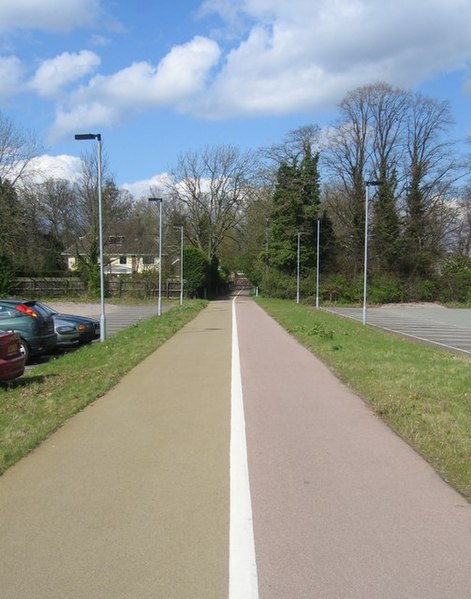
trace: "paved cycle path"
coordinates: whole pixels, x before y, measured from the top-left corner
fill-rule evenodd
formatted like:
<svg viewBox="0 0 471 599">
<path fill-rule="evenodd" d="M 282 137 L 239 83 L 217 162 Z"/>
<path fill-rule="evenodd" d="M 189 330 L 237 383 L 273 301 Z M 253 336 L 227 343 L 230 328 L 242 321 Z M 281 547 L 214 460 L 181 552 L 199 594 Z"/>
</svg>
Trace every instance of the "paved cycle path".
<svg viewBox="0 0 471 599">
<path fill-rule="evenodd" d="M 247 428 L 248 452 L 260 597 L 268 599 L 325 599 L 329 598 L 364 599 L 469 599 L 471 595 L 471 505 L 444 483 L 430 466 L 373 414 L 361 400 L 341 384 L 324 365 L 289 335 L 251 300 L 242 298 L 238 305 L 239 342 Z"/>
<path fill-rule="evenodd" d="M 248 596 L 229 580 L 230 555 L 238 549 L 230 537 L 230 481 L 239 481 L 230 475 L 231 382 L 232 329 L 232 301 L 215 302 L 123 379 L 112 391 L 76 416 L 33 453 L 0 477 L 0 597 L 7 599 L 106 598 L 201 599 L 229 599 L 440 598 L 469 599 L 471 595 L 471 506 L 437 476 L 430 466 L 399 439 L 320 363 L 248 298 L 240 297 L 235 301 L 253 522 L 246 528 L 253 531 L 258 583 Z"/>
<path fill-rule="evenodd" d="M 0 595 L 3 599 L 157 599 L 184 598 L 207 599 L 227 596 L 228 561 L 229 449 L 231 365 L 231 312 L 229 302 L 214 302 L 193 321 L 133 370 L 109 393 L 72 419 L 36 451 L 9 470 L 0 479 Z"/>
</svg>

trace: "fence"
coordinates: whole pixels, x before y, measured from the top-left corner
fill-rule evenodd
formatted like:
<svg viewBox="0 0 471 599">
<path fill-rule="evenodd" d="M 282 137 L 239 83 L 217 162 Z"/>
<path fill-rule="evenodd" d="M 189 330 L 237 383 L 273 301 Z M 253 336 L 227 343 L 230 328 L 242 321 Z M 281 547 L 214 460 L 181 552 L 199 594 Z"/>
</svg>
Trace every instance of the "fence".
<svg viewBox="0 0 471 599">
<path fill-rule="evenodd" d="M 37 299 L 42 297 L 55 298 L 87 296 L 87 292 L 84 283 L 76 277 L 43 277 L 39 278 L 33 277 L 19 277 L 16 282 L 11 294 L 17 297 Z M 156 282 L 148 279 L 142 280 L 137 280 L 115 277 L 111 278 L 107 277 L 105 283 L 106 297 L 126 297 L 147 298 L 156 297 L 158 293 Z M 180 294 L 180 281 L 170 279 L 162 283 L 162 294 L 168 298 L 178 298 Z"/>
</svg>

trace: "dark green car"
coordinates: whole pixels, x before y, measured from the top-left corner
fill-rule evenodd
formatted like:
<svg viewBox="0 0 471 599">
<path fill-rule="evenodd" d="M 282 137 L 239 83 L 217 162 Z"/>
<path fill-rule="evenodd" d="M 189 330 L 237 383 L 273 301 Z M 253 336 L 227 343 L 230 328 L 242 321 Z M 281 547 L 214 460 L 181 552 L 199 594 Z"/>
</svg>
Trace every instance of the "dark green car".
<svg viewBox="0 0 471 599">
<path fill-rule="evenodd" d="M 51 352 L 56 348 L 57 340 L 57 336 L 54 330 L 54 323 L 53 318 L 34 301 L 4 301 L 0 300 L 0 330 L 5 332 L 9 331 L 17 333 L 20 339 L 20 348 L 27 362 L 34 356 Z"/>
</svg>

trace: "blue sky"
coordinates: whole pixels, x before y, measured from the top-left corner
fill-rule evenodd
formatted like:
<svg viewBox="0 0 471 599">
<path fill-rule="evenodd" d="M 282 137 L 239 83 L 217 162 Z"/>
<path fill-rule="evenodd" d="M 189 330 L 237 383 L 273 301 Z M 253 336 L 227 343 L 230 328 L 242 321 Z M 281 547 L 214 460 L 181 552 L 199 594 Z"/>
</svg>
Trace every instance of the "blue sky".
<svg viewBox="0 0 471 599">
<path fill-rule="evenodd" d="M 449 100 L 457 123 L 452 135 L 463 141 L 471 129 L 471 2 L 466 0 L 200 0 L 0 0 L 0 111 L 20 127 L 34 130 L 45 149 L 40 161 L 52 174 L 72 177 L 87 142 L 74 142 L 74 133 L 101 132 L 109 167 L 119 185 L 128 187 L 135 195 L 146 194 L 148 187 L 176 164 L 178 154 L 210 145 L 233 144 L 244 150 L 278 143 L 292 129 L 312 123 L 326 126 L 336 113 L 336 106 L 347 92 L 359 86 L 381 80 L 403 88 L 421 91 L 439 100 Z"/>
</svg>

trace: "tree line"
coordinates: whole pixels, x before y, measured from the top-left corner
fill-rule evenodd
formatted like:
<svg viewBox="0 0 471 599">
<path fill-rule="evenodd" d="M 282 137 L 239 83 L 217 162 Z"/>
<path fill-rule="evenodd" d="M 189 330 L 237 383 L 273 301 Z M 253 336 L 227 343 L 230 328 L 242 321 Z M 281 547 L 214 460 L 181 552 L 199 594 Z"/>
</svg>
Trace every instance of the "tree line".
<svg viewBox="0 0 471 599">
<path fill-rule="evenodd" d="M 178 246 L 178 228 L 183 226 L 188 264 L 195 263 L 214 292 L 230 271 L 244 271 L 264 293 L 286 297 L 294 297 L 295 275 L 300 268 L 304 297 L 313 296 L 316 268 L 319 263 L 323 298 L 357 302 L 361 297 L 361 279 L 364 267 L 365 201 L 369 197 L 369 271 L 373 301 L 436 300 L 471 301 L 471 227 L 469 159 L 450 136 L 453 120 L 449 103 L 379 82 L 349 91 L 339 105 L 336 119 L 325 129 L 313 123 L 290 132 L 278 145 L 243 152 L 235 146 L 209 147 L 180 154 L 165 186 L 149 190 L 149 196 L 164 197 L 164 246 L 169 254 Z M 92 154 L 82 156 L 82 171 L 75 181 L 44 177 L 40 183 L 30 167 L 39 150 L 37 142 L 0 113 L 0 284 L 5 292 L 8 281 L 21 274 L 50 273 L 65 270 L 64 252 L 83 240 L 77 255 L 80 273 L 97 284 L 97 163 Z M 105 158 L 102 165 L 105 256 L 108 239 L 119 234 L 131 240 L 134 253 L 154 253 L 156 246 L 156 212 L 145 198 L 136 198 L 116 185 Z"/>
</svg>

